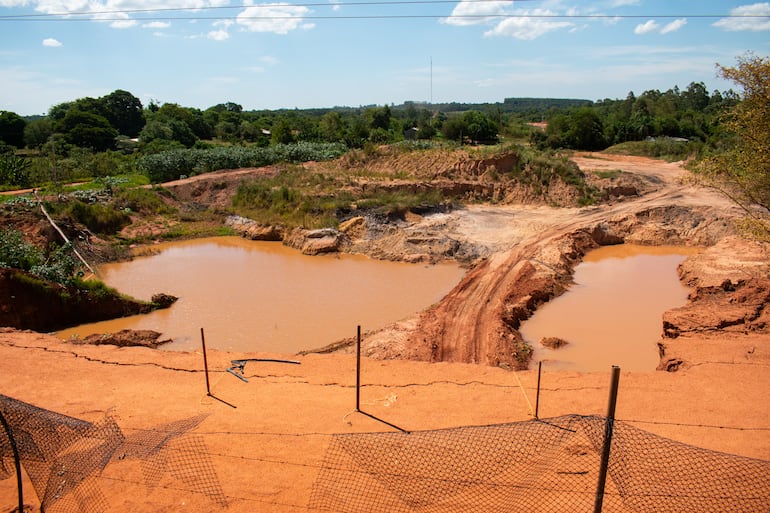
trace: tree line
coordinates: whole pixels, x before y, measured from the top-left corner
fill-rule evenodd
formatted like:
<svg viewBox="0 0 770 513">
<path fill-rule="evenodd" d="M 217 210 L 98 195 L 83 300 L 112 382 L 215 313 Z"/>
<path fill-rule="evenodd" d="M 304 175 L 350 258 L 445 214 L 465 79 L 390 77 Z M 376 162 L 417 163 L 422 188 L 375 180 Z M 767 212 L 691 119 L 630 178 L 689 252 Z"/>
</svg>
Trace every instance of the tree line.
<svg viewBox="0 0 770 513">
<path fill-rule="evenodd" d="M 79 174 L 90 176 L 113 175 L 126 168 L 137 169 L 135 159 L 172 150 L 194 149 L 205 150 L 225 145 L 266 147 L 302 143 L 338 144 L 350 149 L 397 142 L 407 139 L 452 141 L 457 143 L 490 144 L 512 139 L 527 142 L 541 149 L 601 150 L 624 142 L 666 138 L 693 143 L 687 149 L 707 147 L 718 148 L 727 138 L 721 116 L 741 102 L 740 96 L 732 90 L 709 92 L 704 84 L 692 82 L 684 91 L 675 86 L 667 91 L 649 90 L 637 95 L 632 91 L 623 99 L 597 101 L 560 99 L 506 98 L 503 102 L 480 104 L 461 103 L 429 104 L 411 102 L 395 105 L 319 109 L 245 110 L 237 103 L 229 102 L 218 104 L 203 110 L 172 103 L 149 102 L 146 106 L 129 91 L 118 90 L 99 98 L 82 98 L 53 106 L 46 116 L 24 118 L 12 112 L 0 111 L 0 186 L 27 186 L 46 177 L 42 170 L 35 171 L 28 157 L 45 158 L 53 181 Z M 546 123 L 544 130 L 529 125 L 534 121 Z"/>
<path fill-rule="evenodd" d="M 664 137 L 697 142 L 705 144 L 718 145 L 723 132 L 720 116 L 736 105 L 741 98 L 732 89 L 724 92 L 717 90 L 710 93 L 702 82 L 693 82 L 684 90 L 675 87 L 663 92 L 656 90 L 648 90 L 637 96 L 630 91 L 625 99 L 614 100 L 606 99 L 592 104 L 549 113 L 547 130 L 535 135 L 534 142 L 542 147 L 587 150 L 602 150 L 610 146 L 631 141 L 640 141 Z"/>
</svg>

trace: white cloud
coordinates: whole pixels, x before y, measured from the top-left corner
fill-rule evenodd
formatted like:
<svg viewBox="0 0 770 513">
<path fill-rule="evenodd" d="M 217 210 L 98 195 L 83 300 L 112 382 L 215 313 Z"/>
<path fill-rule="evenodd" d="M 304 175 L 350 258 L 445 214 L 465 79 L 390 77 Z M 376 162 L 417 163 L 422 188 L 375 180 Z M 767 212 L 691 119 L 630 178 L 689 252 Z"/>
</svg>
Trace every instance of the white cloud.
<svg viewBox="0 0 770 513">
<path fill-rule="evenodd" d="M 735 8 L 730 11 L 732 17 L 728 18 L 723 18 L 714 23 L 713 26 L 729 31 L 763 31 L 770 30 L 770 3 L 764 2 L 741 6 Z"/>
<path fill-rule="evenodd" d="M 673 21 L 667 24 L 661 29 L 660 33 L 665 34 L 677 31 L 679 29 L 687 24 L 687 19 L 681 18 Z"/>
<path fill-rule="evenodd" d="M 35 5 L 35 10 L 42 13 L 67 17 L 76 15 L 85 16 L 97 21 L 109 22 L 111 27 L 121 29 L 137 26 L 138 22 L 132 18 L 129 11 L 138 11 L 156 9 L 160 6 L 156 0 L 0 0 L 0 6 L 12 6 Z M 168 0 L 163 2 L 162 8 L 182 10 L 187 9 L 192 11 L 204 8 L 224 6 L 229 5 L 229 0 Z"/>
<path fill-rule="evenodd" d="M 154 21 L 152 22 L 146 23 L 141 26 L 144 28 L 148 28 L 161 29 L 170 27 L 172 25 L 168 22 Z"/>
<path fill-rule="evenodd" d="M 658 30 L 659 26 L 657 22 L 653 20 L 649 20 L 642 24 L 637 25 L 634 30 L 634 34 L 641 35 L 646 34 Z"/>
<path fill-rule="evenodd" d="M 655 20 L 649 20 L 642 24 L 637 25 L 634 30 L 634 33 L 638 35 L 642 35 L 656 32 L 664 35 L 670 33 L 677 31 L 687 24 L 687 19 L 681 18 L 670 22 L 661 27 Z"/>
<path fill-rule="evenodd" d="M 514 5 L 512 1 L 504 1 L 480 2 L 472 0 L 462 0 L 454 8 L 450 17 L 440 20 L 444 23 L 461 26 L 497 23 L 494 27 L 483 34 L 488 37 L 498 36 L 511 37 L 524 40 L 533 40 L 551 31 L 568 28 L 574 29 L 576 25 L 571 22 L 553 20 L 559 16 L 555 12 L 548 9 L 518 10 L 512 11 L 508 8 Z"/>
<path fill-rule="evenodd" d="M 299 6 L 282 3 L 273 3 L 271 4 L 263 4 L 248 7 L 237 16 L 236 23 L 240 25 L 250 32 L 270 32 L 278 34 L 286 34 L 291 31 L 301 28 L 313 28 L 312 24 L 304 23 L 303 18 L 310 12 L 308 8 L 303 6 Z"/>
<path fill-rule="evenodd" d="M 513 1 L 485 2 L 479 2 L 472 0 L 461 0 L 454 8 L 450 17 L 440 20 L 444 23 L 462 26 L 468 25 L 485 24 L 499 16 L 506 14 L 506 8 L 513 5 Z"/>
<path fill-rule="evenodd" d="M 42 41 L 43 46 L 50 47 L 61 47 L 62 45 L 63 44 L 59 41 L 53 38 L 47 38 Z"/>
<path fill-rule="evenodd" d="M 531 13 L 536 17 L 524 16 L 506 18 L 499 23 L 491 30 L 485 32 L 484 36 L 508 36 L 523 40 L 533 40 L 549 32 L 562 29 L 575 27 L 573 23 L 565 21 L 555 21 L 535 16 L 551 16 L 554 14 L 548 11 L 535 10 Z"/>
</svg>

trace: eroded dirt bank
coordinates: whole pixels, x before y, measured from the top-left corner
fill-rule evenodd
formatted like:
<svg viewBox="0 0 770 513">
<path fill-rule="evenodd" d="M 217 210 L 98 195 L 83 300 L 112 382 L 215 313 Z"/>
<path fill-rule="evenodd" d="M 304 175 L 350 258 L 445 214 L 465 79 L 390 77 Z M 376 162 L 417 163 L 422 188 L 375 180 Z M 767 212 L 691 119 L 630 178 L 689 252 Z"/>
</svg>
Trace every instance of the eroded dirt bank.
<svg viewBox="0 0 770 513">
<path fill-rule="evenodd" d="M 688 358 L 674 355 L 687 336 L 674 344 L 672 336 L 683 337 L 677 330 L 698 331 L 709 330 L 698 323 L 714 327 L 711 331 L 727 338 L 748 333 L 767 335 L 767 298 L 768 254 L 766 246 L 737 239 L 733 221 L 741 213 L 728 201 L 714 192 L 682 183 L 686 173 L 679 163 L 666 163 L 644 158 L 591 155 L 575 157 L 584 171 L 614 169 L 631 173 L 630 179 L 644 186 L 639 194 L 620 197 L 606 205 L 578 208 L 473 206 L 465 210 L 418 219 L 403 228 L 413 240 L 438 237 L 438 233 L 454 242 L 457 254 L 476 256 L 467 277 L 436 306 L 376 333 L 366 335 L 363 344 L 367 355 L 377 358 L 403 358 L 429 361 L 466 362 L 521 369 L 527 367 L 530 352 L 517 328 L 540 305 L 568 288 L 573 269 L 587 251 L 601 245 L 627 242 L 650 245 L 681 245 L 708 248 L 701 256 L 689 258 L 682 267 L 682 279 L 695 289 L 684 311 L 667 314 L 666 325 L 682 325 L 686 316 L 689 327 L 667 328 L 661 343 L 661 369 L 676 370 Z M 355 247 L 378 246 L 398 247 L 399 239 L 372 242 L 364 235 L 352 242 Z M 717 281 L 717 287 L 700 283 Z"/>
</svg>

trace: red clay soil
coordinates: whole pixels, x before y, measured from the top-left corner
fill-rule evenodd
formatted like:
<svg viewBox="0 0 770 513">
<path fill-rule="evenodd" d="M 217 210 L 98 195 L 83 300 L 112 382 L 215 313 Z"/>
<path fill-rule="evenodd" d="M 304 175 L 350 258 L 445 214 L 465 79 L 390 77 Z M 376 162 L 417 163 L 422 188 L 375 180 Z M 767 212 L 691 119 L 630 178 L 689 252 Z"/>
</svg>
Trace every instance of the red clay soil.
<svg viewBox="0 0 770 513">
<path fill-rule="evenodd" d="M 692 310 L 667 314 L 669 337 L 661 338 L 662 361 L 681 360 L 675 371 L 622 372 L 616 417 L 644 430 L 690 445 L 770 461 L 770 336 L 767 325 L 767 296 L 762 296 L 768 274 L 766 248 L 724 238 L 714 195 L 676 182 L 682 171 L 678 165 L 626 159 L 609 163 L 594 157 L 579 161 L 581 166 L 645 166 L 659 182 L 655 191 L 607 206 L 554 211 L 549 225 L 538 222 L 496 235 L 495 252 L 475 266 L 463 282 L 435 307 L 366 338 L 367 357 L 362 360 L 361 411 L 410 431 L 532 420 L 538 374 L 533 370 L 511 371 L 501 367 L 516 367 L 517 357 L 502 343 L 516 336 L 516 320 L 568 284 L 570 267 L 579 261 L 582 252 L 608 237 L 653 244 L 687 241 L 712 248 L 679 270 L 683 280 L 695 290 L 691 307 L 708 294 L 712 313 L 719 314 L 721 305 L 744 305 L 744 322 L 725 326 Z M 356 411 L 356 357 L 350 354 L 281 355 L 209 351 L 208 356 L 211 395 L 207 395 L 202 352 L 181 353 L 138 347 L 72 345 L 45 334 L 0 329 L 0 393 L 73 418 L 96 422 L 110 414 L 126 434 L 205 414 L 205 419 L 191 432 L 205 443 L 200 451 L 210 462 L 229 505 L 222 507 L 167 476 L 147 490 L 139 469 L 121 474 L 109 470 L 98 480 L 108 511 L 144 513 L 164 511 L 305 512 L 333 433 L 394 432 L 393 427 Z M 541 418 L 570 414 L 606 414 L 610 374 L 554 371 L 543 369 L 539 412 Z M 292 358 L 301 364 L 250 362 L 244 367 L 246 383 L 227 371 L 233 360 L 245 358 Z M 13 478 L 0 481 L 0 511 L 11 511 L 16 505 L 16 484 Z M 39 500 L 25 476 L 25 502 L 39 512 Z M 682 206 L 690 207 L 689 216 L 705 215 L 698 226 L 683 225 Z M 427 361 L 392 359 L 410 355 Z M 721 285 L 722 293 L 706 288 Z M 730 309 L 732 320 L 741 316 Z"/>
</svg>

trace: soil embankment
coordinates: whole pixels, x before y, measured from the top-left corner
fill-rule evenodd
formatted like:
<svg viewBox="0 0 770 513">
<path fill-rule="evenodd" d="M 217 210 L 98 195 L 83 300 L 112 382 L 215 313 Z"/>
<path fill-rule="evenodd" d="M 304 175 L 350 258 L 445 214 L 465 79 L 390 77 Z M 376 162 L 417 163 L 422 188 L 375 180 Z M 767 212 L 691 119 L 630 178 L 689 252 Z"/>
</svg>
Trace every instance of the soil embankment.
<svg viewBox="0 0 770 513">
<path fill-rule="evenodd" d="M 366 337 L 363 344 L 367 355 L 378 358 L 405 358 L 432 361 L 465 362 L 526 369 L 529 359 L 528 348 L 518 331 L 519 324 L 531 315 L 538 306 L 564 291 L 569 285 L 573 269 L 587 251 L 600 245 L 628 242 L 650 245 L 680 245 L 712 248 L 708 253 L 731 262 L 721 268 L 730 272 L 721 276 L 721 281 L 735 279 L 735 272 L 752 281 L 767 278 L 768 262 L 766 246 L 745 242 L 740 245 L 719 242 L 735 233 L 732 221 L 741 213 L 728 201 L 714 192 L 682 183 L 686 172 L 679 163 L 667 163 L 643 158 L 588 155 L 574 158 L 585 171 L 615 169 L 631 175 L 625 181 L 640 183 L 639 194 L 619 197 L 604 205 L 580 208 L 516 207 L 473 207 L 441 218 L 445 235 L 451 236 L 466 253 L 475 253 L 480 257 L 463 281 L 436 306 L 396 325 Z M 768 326 L 763 317 L 766 298 L 761 285 L 746 288 L 742 283 L 740 288 L 752 297 L 741 299 L 742 304 L 752 304 L 757 311 L 746 315 L 759 320 L 743 325 L 744 331 L 767 334 Z M 719 316 L 722 309 L 718 306 L 735 302 L 729 294 L 711 290 L 712 314 Z M 707 271 L 699 259 L 690 259 L 686 264 L 689 283 Z M 413 223 L 406 230 L 432 232 L 437 231 L 436 218 Z M 707 303 L 697 301 L 697 291 L 688 307 L 690 312 L 698 310 Z M 746 261 L 734 257 L 736 250 L 756 256 Z M 661 343 L 661 361 L 668 361 L 667 343 Z M 717 320 L 711 324 L 733 324 L 730 320 Z"/>
</svg>

